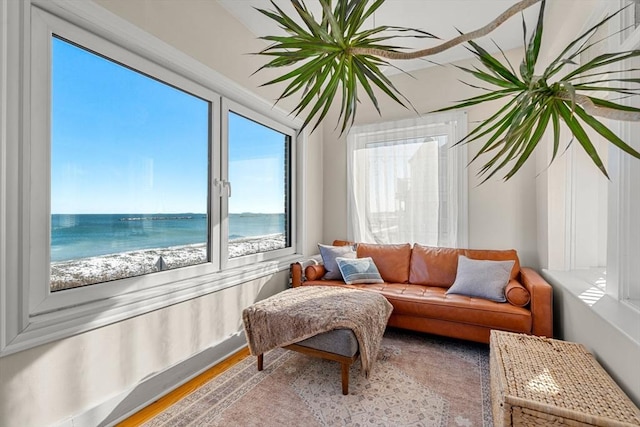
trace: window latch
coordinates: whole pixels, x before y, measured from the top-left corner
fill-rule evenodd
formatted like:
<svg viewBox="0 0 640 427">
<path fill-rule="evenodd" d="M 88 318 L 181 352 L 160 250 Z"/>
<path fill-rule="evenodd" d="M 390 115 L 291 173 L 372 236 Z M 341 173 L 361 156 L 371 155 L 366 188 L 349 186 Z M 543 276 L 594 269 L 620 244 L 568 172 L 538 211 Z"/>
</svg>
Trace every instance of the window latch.
<svg viewBox="0 0 640 427">
<path fill-rule="evenodd" d="M 219 197 L 223 197 L 225 194 L 225 189 L 226 191 L 226 197 L 231 197 L 231 184 L 229 181 L 222 179 L 215 178 L 214 181 L 214 186 L 217 190 Z"/>
</svg>

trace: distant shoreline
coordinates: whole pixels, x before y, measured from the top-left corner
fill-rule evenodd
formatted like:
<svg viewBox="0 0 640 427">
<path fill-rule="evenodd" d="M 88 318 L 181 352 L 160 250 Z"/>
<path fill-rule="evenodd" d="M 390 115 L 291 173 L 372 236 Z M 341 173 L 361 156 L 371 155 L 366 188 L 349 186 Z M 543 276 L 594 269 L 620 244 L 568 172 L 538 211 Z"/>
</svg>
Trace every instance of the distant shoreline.
<svg viewBox="0 0 640 427">
<path fill-rule="evenodd" d="M 119 221 L 144 221 L 149 220 L 153 221 L 172 220 L 184 220 L 201 219 L 206 218 L 206 214 L 201 215 L 189 215 L 167 216 L 163 216 L 141 217 L 124 217 L 119 219 Z"/>
<path fill-rule="evenodd" d="M 147 249 L 138 250 L 66 261 L 52 262 L 51 267 L 50 290 L 55 291 L 73 288 L 147 274 L 159 271 L 159 258 L 162 257 L 162 270 L 166 270 L 200 264 L 207 262 L 207 247 L 204 243 L 163 248 Z M 284 234 L 272 234 L 263 236 L 241 238 L 230 240 L 228 246 L 229 258 L 235 258 L 246 255 L 285 248 L 286 243 Z"/>
</svg>

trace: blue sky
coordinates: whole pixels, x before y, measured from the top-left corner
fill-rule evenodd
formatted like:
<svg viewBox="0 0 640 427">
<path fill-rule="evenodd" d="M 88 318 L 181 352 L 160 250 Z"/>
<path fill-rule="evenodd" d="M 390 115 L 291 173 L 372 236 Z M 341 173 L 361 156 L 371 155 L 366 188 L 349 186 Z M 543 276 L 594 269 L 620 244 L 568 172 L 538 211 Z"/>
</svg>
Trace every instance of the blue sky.
<svg viewBox="0 0 640 427">
<path fill-rule="evenodd" d="M 147 77 L 58 39 L 54 38 L 53 47 L 51 213 L 150 213 L 207 212 L 209 102 L 201 99 Z M 283 212 L 283 135 L 236 115 L 230 114 L 229 178 L 233 189 L 229 212 L 251 212 L 270 213 Z"/>
<path fill-rule="evenodd" d="M 229 179 L 232 185 L 232 196 L 229 201 L 229 212 L 234 213 L 252 212 L 267 213 L 284 213 L 284 135 L 278 132 L 231 112 L 229 116 L 229 138 L 231 142 L 229 148 Z"/>
</svg>

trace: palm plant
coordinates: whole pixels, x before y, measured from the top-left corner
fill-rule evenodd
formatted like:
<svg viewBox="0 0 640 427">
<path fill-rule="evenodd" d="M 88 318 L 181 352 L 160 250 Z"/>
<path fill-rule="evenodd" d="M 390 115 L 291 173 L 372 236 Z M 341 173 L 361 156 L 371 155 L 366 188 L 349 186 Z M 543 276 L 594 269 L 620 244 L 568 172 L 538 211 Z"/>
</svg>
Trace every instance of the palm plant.
<svg viewBox="0 0 640 427">
<path fill-rule="evenodd" d="M 438 111 L 463 108 L 505 98 L 506 104 L 457 143 L 469 143 L 483 138 L 487 140 L 472 161 L 485 154 L 494 154 L 479 171 L 486 181 L 505 167 L 509 168 L 503 179 L 508 180 L 521 168 L 541 140 L 550 123 L 553 131 L 553 162 L 560 147 L 560 123 L 564 122 L 573 136 L 568 145 L 577 140 L 599 169 L 607 176 L 607 171 L 584 126 L 589 126 L 608 141 L 634 157 L 640 158 L 640 153 L 623 141 L 596 117 L 624 120 L 640 120 L 640 109 L 595 96 L 600 92 L 628 96 L 638 94 L 638 78 L 625 78 L 621 74 L 635 69 L 611 71 L 611 66 L 640 55 L 639 50 L 602 54 L 581 65 L 574 64 L 577 57 L 596 43 L 589 41 L 592 35 L 616 14 L 607 17 L 574 40 L 539 74 L 535 73 L 542 39 L 545 0 L 522 0 L 481 29 L 460 36 L 432 48 L 414 52 L 402 52 L 400 47 L 386 43 L 399 36 L 388 31 L 409 32 L 413 36 L 434 38 L 432 34 L 406 28 L 383 26 L 365 30 L 363 24 L 385 1 L 376 0 L 368 7 L 369 0 L 338 0 L 333 10 L 331 0 L 319 0 L 323 9 L 321 21 L 317 22 L 302 0 L 290 0 L 305 26 L 299 25 L 272 1 L 275 11 L 258 10 L 286 30 L 289 35 L 263 37 L 274 43 L 259 54 L 275 57 L 261 68 L 296 67 L 264 85 L 289 81 L 279 100 L 300 92 L 302 97 L 292 113 L 299 115 L 306 111 L 305 127 L 317 116 L 314 130 L 326 115 L 338 93 L 343 97 L 340 106 L 341 132 L 345 131 L 355 120 L 360 85 L 380 113 L 374 86 L 403 106 L 411 108 L 411 104 L 379 69 L 393 59 L 411 59 L 434 54 L 466 41 L 468 48 L 480 62 L 482 68 L 459 68 L 493 89 L 467 83 L 486 92 Z M 528 42 L 525 24 L 525 53 L 518 74 L 503 54 L 505 64 L 472 40 L 490 32 L 511 16 L 540 1 L 541 5 L 536 26 Z"/>
<path fill-rule="evenodd" d="M 383 26 L 368 30 L 361 29 L 366 21 L 385 1 L 377 0 L 368 8 L 367 1 L 339 1 L 332 12 L 330 5 L 331 0 L 320 0 L 323 10 L 322 20 L 318 23 L 301 0 L 290 0 L 299 16 L 305 24 L 306 28 L 297 24 L 295 20 L 289 17 L 271 0 L 276 11 L 258 10 L 263 14 L 276 21 L 290 35 L 286 36 L 267 36 L 262 38 L 274 43 L 258 54 L 276 57 L 257 71 L 266 68 L 288 67 L 300 63 L 298 67 L 264 84 L 269 85 L 291 80 L 278 100 L 302 91 L 301 99 L 292 112 L 297 116 L 309 107 L 309 111 L 302 127 L 306 127 L 314 117 L 318 115 L 314 130 L 327 114 L 340 88 L 342 97 L 341 108 L 342 132 L 354 121 L 358 100 L 358 83 L 360 83 L 378 111 L 380 111 L 373 87 L 377 87 L 399 104 L 406 106 L 411 104 L 381 71 L 379 67 L 391 64 L 377 55 L 357 52 L 373 49 L 389 53 L 398 52 L 399 47 L 383 43 L 398 36 L 394 35 L 382 35 L 383 32 L 411 32 L 413 37 L 436 38 L 430 33 L 399 27 Z"/>
</svg>

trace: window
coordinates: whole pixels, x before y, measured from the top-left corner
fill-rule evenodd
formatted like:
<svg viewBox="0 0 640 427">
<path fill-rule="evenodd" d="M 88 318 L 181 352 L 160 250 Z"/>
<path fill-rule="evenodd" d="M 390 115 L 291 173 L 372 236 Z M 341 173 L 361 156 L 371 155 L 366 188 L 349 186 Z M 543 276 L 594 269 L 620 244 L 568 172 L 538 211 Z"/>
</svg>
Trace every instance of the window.
<svg viewBox="0 0 640 427">
<path fill-rule="evenodd" d="M 291 143 L 293 135 L 288 134 L 286 129 L 278 130 L 269 127 L 262 122 L 270 122 L 237 105 L 226 111 L 228 134 L 228 170 L 229 182 L 225 183 L 230 193 L 228 201 L 228 229 L 226 233 L 228 248 L 228 258 L 232 259 L 257 253 L 276 251 L 291 247 L 290 189 L 291 185 Z M 242 111 L 244 115 L 235 111 Z M 279 128 L 276 123 L 271 124 Z"/>
<path fill-rule="evenodd" d="M 606 292 L 634 308 L 637 316 L 640 311 L 640 263 L 636 262 L 640 255 L 640 228 L 637 224 L 637 220 L 640 216 L 640 161 L 612 147 L 609 152 L 609 168 L 612 173 L 609 188 L 607 240 L 607 265 Z M 622 26 L 629 24 L 629 14 L 631 14 L 634 29 L 631 34 L 626 33 L 619 50 L 639 49 L 640 45 L 640 29 L 638 29 L 638 1 L 627 14 L 622 16 Z M 635 149 L 640 149 L 640 124 L 636 122 L 619 122 L 619 135 Z M 635 57 L 625 62 L 624 68 L 637 70 L 640 65 L 640 61 Z M 637 108 L 640 104 L 636 95 L 621 101 Z M 627 73 L 626 78 L 638 77 L 636 73 Z M 629 4 L 625 0 L 622 5 Z"/>
<path fill-rule="evenodd" d="M 414 119 L 354 127 L 348 135 L 348 161 L 350 237 L 356 241 L 384 243 L 415 242 L 433 246 L 464 247 L 467 241 L 466 164 L 466 147 L 451 147 L 466 134 L 466 115 L 462 113 L 452 114 L 436 114 Z"/>
<path fill-rule="evenodd" d="M 295 177 L 301 177 L 296 166 L 305 135 L 296 133 L 301 123 L 201 63 L 90 2 L 70 2 L 55 0 L 27 0 L 0 7 L 0 21 L 9 24 L 0 29 L 0 138 L 0 356 L 59 339 L 286 270 L 297 257 L 299 242 Z M 261 243 L 233 252 L 242 238 Z"/>
<path fill-rule="evenodd" d="M 637 160 L 601 138 L 595 138 L 593 142 L 606 165 L 610 178 L 604 177 L 581 147 L 571 146 L 566 153 L 564 166 L 548 173 L 554 174 L 554 185 L 547 189 L 553 199 L 563 201 L 550 210 L 561 219 L 550 223 L 548 246 L 550 270 L 568 271 L 576 277 L 580 286 L 590 286 L 584 293 L 578 285 L 567 287 L 581 290 L 576 292 L 590 307 L 606 296 L 620 303 L 620 307 L 631 312 L 636 316 L 640 313 L 640 264 L 634 261 L 640 256 L 640 229 L 635 225 L 640 213 L 640 172 Z M 623 7 L 629 6 L 617 19 L 618 29 L 606 28 L 592 37 L 592 41 L 610 40 L 610 43 L 596 43 L 580 55 L 580 63 L 584 63 L 608 51 L 623 51 L 637 49 L 640 44 L 640 31 L 638 24 L 639 9 L 635 0 L 621 0 L 604 6 L 613 14 Z M 610 124 L 617 135 L 637 150 L 640 146 L 640 123 L 615 121 Z M 618 69 L 638 70 L 640 63 L 637 58 L 631 58 Z M 614 101 L 637 107 L 640 105 L 636 95 Z M 621 317 L 618 313 L 613 315 L 604 308 L 605 318 L 615 324 Z M 637 78 L 635 71 L 625 75 L 619 74 L 615 78 Z M 620 37 L 608 37 L 611 33 Z"/>
<path fill-rule="evenodd" d="M 220 221 L 220 199 L 214 196 L 210 178 L 220 175 L 219 151 L 220 147 L 220 95 L 200 84 L 171 69 L 36 7 L 32 7 L 32 36 L 30 86 L 30 154 L 25 169 L 29 171 L 29 199 L 24 208 L 29 214 L 29 222 L 24 234 L 30 243 L 23 262 L 29 286 L 29 309 L 32 314 L 43 314 L 127 293 L 149 289 L 220 270 L 220 237 L 214 233 L 214 224 Z"/>
<path fill-rule="evenodd" d="M 209 262 L 208 196 L 211 116 L 211 103 L 130 69 L 57 37 L 52 38 L 51 215 L 50 259 L 51 263 L 50 287 L 56 291 Z"/>
</svg>

